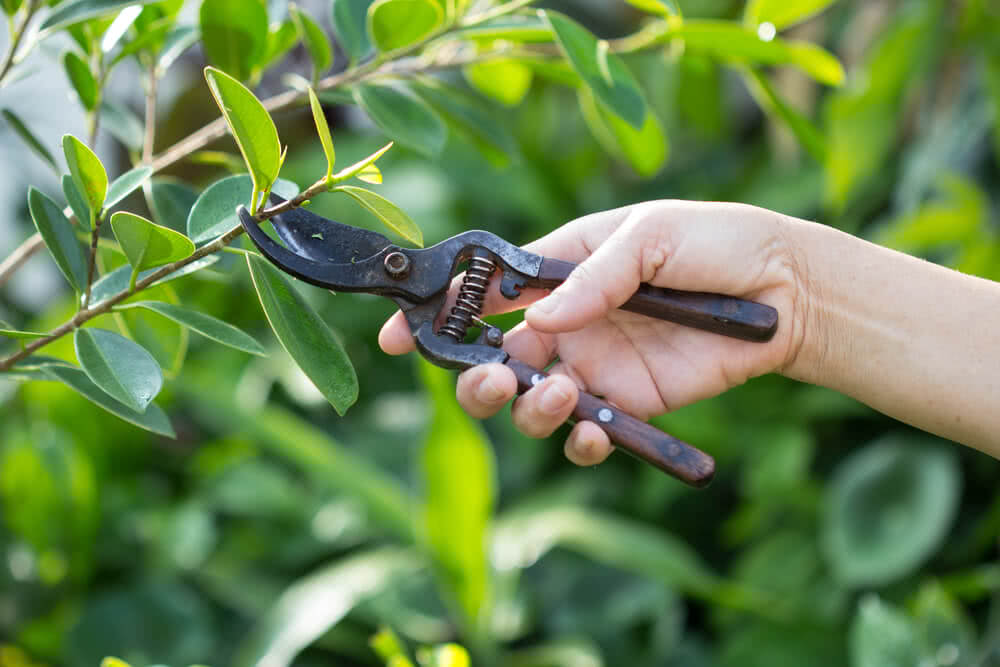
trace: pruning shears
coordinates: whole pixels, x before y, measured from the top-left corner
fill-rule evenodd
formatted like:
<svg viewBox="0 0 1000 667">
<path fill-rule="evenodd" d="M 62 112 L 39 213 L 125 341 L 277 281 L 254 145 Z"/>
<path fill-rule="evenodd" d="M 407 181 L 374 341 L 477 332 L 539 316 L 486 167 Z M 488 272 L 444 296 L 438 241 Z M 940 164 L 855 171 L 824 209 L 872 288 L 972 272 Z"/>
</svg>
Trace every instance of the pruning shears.
<svg viewBox="0 0 1000 667">
<path fill-rule="evenodd" d="M 546 373 L 510 357 L 502 348 L 503 331 L 480 318 L 491 280 L 499 270 L 501 295 L 515 300 L 523 287 L 553 288 L 567 279 L 576 264 L 531 253 L 487 231 L 467 231 L 425 249 L 401 248 L 379 233 L 332 221 L 300 208 L 287 210 L 269 219 L 282 245 L 270 237 L 245 207 L 237 210 L 243 227 L 261 253 L 281 270 L 316 286 L 337 291 L 374 293 L 392 299 L 402 309 L 419 352 L 434 365 L 461 370 L 489 362 L 505 363 L 517 376 L 519 394 L 544 380 Z M 643 284 L 621 308 L 648 316 L 747 341 L 766 342 L 772 338 L 778 326 L 778 311 L 764 304 L 716 294 L 677 291 Z M 692 486 L 707 486 L 714 474 L 714 458 L 592 395 L 581 391 L 572 418 L 597 423 L 618 447 Z M 436 326 L 445 307 L 453 277 L 467 263 L 455 304 L 440 326 Z M 475 341 L 465 342 L 470 327 L 480 329 Z M 283 199 L 271 194 L 272 203 L 281 204 Z"/>
</svg>

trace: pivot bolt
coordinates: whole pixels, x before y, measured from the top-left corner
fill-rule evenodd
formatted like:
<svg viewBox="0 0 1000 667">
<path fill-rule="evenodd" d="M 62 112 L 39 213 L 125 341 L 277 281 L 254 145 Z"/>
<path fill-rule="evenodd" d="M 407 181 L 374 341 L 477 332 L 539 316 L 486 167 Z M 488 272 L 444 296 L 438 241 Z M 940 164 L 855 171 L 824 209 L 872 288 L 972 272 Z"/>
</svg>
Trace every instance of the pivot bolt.
<svg viewBox="0 0 1000 667">
<path fill-rule="evenodd" d="M 409 258 L 401 252 L 396 251 L 389 254 L 385 257 L 384 263 L 384 267 L 388 275 L 395 280 L 401 280 L 406 278 L 409 274 L 411 264 Z"/>
</svg>

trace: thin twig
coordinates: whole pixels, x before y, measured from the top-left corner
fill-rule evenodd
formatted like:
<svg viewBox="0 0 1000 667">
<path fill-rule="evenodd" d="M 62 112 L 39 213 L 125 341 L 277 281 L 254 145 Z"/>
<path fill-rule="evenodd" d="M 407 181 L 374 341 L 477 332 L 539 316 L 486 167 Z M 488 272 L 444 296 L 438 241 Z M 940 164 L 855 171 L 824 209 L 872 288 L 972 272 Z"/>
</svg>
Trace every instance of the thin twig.
<svg viewBox="0 0 1000 667">
<path fill-rule="evenodd" d="M 23 18 L 20 22 L 14 29 L 10 36 L 11 41 L 2 61 L 0 61 L 0 87 L 2 87 L 4 80 L 15 62 L 16 53 L 26 32 L 26 28 L 37 10 L 41 0 L 30 0 L 25 7 Z"/>
<path fill-rule="evenodd" d="M 143 146 L 142 163 L 148 165 L 152 163 L 153 159 L 153 153 L 156 129 L 156 109 L 158 78 L 154 68 L 150 68 L 148 72 L 148 76 L 145 107 L 145 132 Z"/>
<path fill-rule="evenodd" d="M 0 263 L 0 285 L 5 284 L 8 279 L 38 250 L 44 246 L 44 242 L 39 233 L 36 232 L 25 241 Z"/>
<path fill-rule="evenodd" d="M 101 220 L 99 216 L 92 216 L 94 219 L 93 229 L 91 233 L 91 243 L 89 256 L 87 281 L 83 301 L 82 308 L 86 309 L 90 302 L 92 286 L 94 279 L 97 252 L 98 248 Z"/>
</svg>

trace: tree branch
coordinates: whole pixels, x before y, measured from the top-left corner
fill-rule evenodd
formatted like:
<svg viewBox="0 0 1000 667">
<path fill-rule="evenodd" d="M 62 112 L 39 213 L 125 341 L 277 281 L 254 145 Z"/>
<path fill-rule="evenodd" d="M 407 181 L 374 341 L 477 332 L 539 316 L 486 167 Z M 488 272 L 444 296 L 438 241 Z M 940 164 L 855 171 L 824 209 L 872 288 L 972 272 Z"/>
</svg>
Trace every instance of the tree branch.
<svg viewBox="0 0 1000 667">
<path fill-rule="evenodd" d="M 3 81 L 10 71 L 15 62 L 16 53 L 26 32 L 26 28 L 37 10 L 41 0 L 30 0 L 25 7 L 25 12 L 23 18 L 10 35 L 10 43 L 2 61 L 0 61 L 0 88 L 3 84 Z"/>
</svg>

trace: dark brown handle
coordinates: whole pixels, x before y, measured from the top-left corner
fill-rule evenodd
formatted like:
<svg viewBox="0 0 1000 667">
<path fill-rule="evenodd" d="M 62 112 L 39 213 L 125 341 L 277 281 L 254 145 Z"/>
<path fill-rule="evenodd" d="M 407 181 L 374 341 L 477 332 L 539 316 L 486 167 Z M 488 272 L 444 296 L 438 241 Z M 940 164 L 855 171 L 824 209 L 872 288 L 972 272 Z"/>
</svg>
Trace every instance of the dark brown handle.
<svg viewBox="0 0 1000 667">
<path fill-rule="evenodd" d="M 624 412 L 599 398 L 581 391 L 572 417 L 578 421 L 584 420 L 594 422 L 604 430 L 617 447 L 692 486 L 704 488 L 714 477 L 715 463 L 712 457 L 689 445 Z M 519 393 L 524 393 L 547 377 L 545 373 L 513 358 L 509 358 L 505 363 L 513 370 L 517 378 Z"/>
<path fill-rule="evenodd" d="M 621 308 L 626 310 L 710 332 L 754 342 L 766 342 L 772 338 L 778 327 L 778 312 L 770 306 L 733 297 L 715 294 L 674 290 L 642 284 L 633 296 Z M 554 287 L 566 280 L 577 264 L 550 258 L 543 258 L 536 285 L 543 287 Z"/>
</svg>

